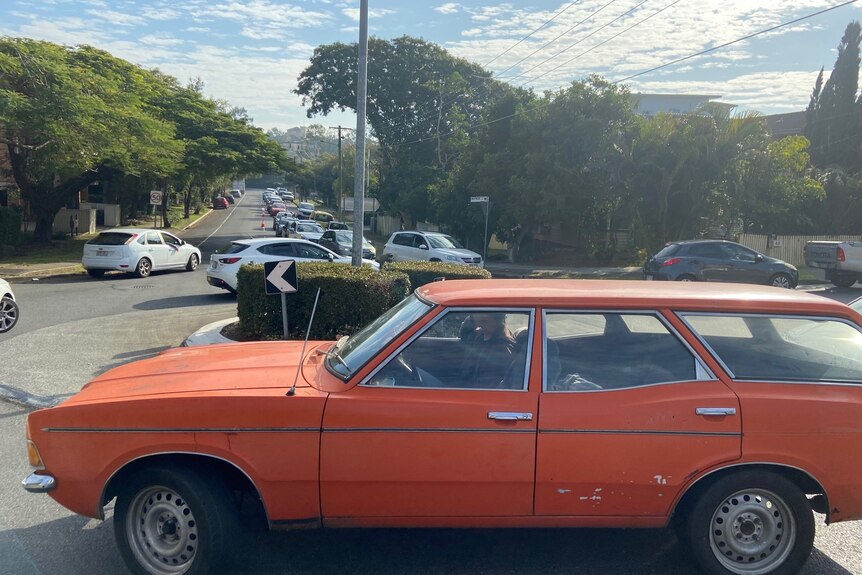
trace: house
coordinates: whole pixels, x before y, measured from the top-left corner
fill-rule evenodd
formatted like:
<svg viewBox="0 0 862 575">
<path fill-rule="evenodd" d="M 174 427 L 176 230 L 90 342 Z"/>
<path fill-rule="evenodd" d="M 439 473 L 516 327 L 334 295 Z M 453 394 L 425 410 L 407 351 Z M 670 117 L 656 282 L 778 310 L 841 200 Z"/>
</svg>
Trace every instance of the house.
<svg viewBox="0 0 862 575">
<path fill-rule="evenodd" d="M 779 139 L 790 136 L 799 135 L 804 135 L 806 124 L 806 111 L 795 112 L 769 115 L 765 116 L 768 131 L 773 139 Z"/>
<path fill-rule="evenodd" d="M 638 114 L 649 117 L 662 113 L 668 113 L 674 115 L 682 115 L 700 112 L 708 104 L 725 108 L 728 112 L 732 111 L 737 105 L 714 101 L 722 97 L 718 95 L 680 94 L 662 94 L 636 93 L 630 95 L 633 111 Z"/>
</svg>

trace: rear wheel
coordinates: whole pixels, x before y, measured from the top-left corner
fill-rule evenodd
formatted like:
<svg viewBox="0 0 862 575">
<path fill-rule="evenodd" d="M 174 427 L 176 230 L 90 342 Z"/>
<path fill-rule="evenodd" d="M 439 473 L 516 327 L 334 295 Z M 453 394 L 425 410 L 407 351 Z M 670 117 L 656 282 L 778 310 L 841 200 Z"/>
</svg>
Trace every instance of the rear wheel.
<svg viewBox="0 0 862 575">
<path fill-rule="evenodd" d="M 796 573 L 807 560 L 812 550 L 814 537 L 814 523 L 813 514 L 805 496 L 797 486 L 783 476 L 761 471 L 744 471 L 718 480 L 701 494 L 687 515 L 684 537 L 705 572 L 715 575 L 791 575 Z"/>
<path fill-rule="evenodd" d="M 106 270 L 96 269 L 88 269 L 87 272 L 91 277 L 95 278 L 99 278 L 103 277 L 106 272 Z"/>
<path fill-rule="evenodd" d="M 682 274 L 676 278 L 676 281 L 688 282 L 692 282 L 696 281 L 696 277 L 690 274 Z"/>
<path fill-rule="evenodd" d="M 857 276 L 853 274 L 839 273 L 835 273 L 831 279 L 831 283 L 837 287 L 844 288 L 848 288 L 854 285 L 857 280 Z"/>
<path fill-rule="evenodd" d="M 771 277 L 769 281 L 769 285 L 776 287 L 788 289 L 793 289 L 794 287 L 792 279 L 788 274 L 782 273 L 777 273 Z"/>
<path fill-rule="evenodd" d="M 194 271 L 198 267 L 199 263 L 199 258 L 196 254 L 192 254 L 189 259 L 186 265 L 186 271 Z"/>
<path fill-rule="evenodd" d="M 135 270 L 136 275 L 141 278 L 145 278 L 149 276 L 152 270 L 152 265 L 151 261 L 147 258 L 141 258 L 138 263 Z"/>
<path fill-rule="evenodd" d="M 239 523 L 237 509 L 231 493 L 218 478 L 205 478 L 187 469 L 172 470 L 153 468 L 139 472 L 126 481 L 118 494 L 115 510 L 114 525 L 115 537 L 124 560 L 132 572 L 141 575 L 192 575 L 223 572 L 239 537 Z"/>
<path fill-rule="evenodd" d="M 19 309 L 17 303 L 9 297 L 3 297 L 0 301 L 0 333 L 4 333 L 10 331 L 17 323 L 19 316 Z"/>
</svg>

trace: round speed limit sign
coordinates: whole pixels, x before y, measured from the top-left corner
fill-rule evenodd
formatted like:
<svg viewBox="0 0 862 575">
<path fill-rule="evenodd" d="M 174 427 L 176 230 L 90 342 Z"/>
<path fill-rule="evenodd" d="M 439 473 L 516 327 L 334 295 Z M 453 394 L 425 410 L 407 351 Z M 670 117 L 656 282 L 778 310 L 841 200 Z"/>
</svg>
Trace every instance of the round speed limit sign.
<svg viewBox="0 0 862 575">
<path fill-rule="evenodd" d="M 155 205 L 162 205 L 162 191 L 150 191 L 150 204 Z"/>
</svg>

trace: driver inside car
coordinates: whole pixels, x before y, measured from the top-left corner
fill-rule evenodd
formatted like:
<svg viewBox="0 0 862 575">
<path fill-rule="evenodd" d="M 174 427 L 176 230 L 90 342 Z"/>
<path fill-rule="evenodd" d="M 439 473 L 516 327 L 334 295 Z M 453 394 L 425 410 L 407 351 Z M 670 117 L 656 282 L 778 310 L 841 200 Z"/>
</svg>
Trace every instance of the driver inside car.
<svg viewBox="0 0 862 575">
<path fill-rule="evenodd" d="M 506 326 L 506 314 L 501 312 L 489 312 L 487 313 L 475 313 L 466 317 L 460 329 L 459 335 L 464 351 L 462 366 L 463 383 L 465 387 L 487 389 L 500 387 L 512 359 L 516 341 Z"/>
</svg>

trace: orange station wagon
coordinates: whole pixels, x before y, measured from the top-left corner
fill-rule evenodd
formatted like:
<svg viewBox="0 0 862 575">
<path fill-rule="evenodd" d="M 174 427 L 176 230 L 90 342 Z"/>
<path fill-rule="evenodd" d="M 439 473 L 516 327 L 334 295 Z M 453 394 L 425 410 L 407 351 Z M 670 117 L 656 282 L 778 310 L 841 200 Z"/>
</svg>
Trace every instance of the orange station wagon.
<svg viewBox="0 0 862 575">
<path fill-rule="evenodd" d="M 114 529 L 121 553 L 133 573 L 150 574 L 222 572 L 239 528 L 238 504 L 247 493 L 259 503 L 271 528 L 348 527 L 674 527 L 706 574 L 792 574 L 801 568 L 813 548 L 815 511 L 831 522 L 862 519 L 862 317 L 847 306 L 821 297 L 770 287 L 640 282 L 537 280 L 442 281 L 424 286 L 355 335 L 333 342 L 314 342 L 301 358 L 301 342 L 271 342 L 177 349 L 106 372 L 57 407 L 31 413 L 27 426 L 29 459 L 35 470 L 23 483 L 28 492 L 46 492 L 65 507 L 88 517 L 104 517 L 104 507 L 115 498 Z"/>
</svg>

